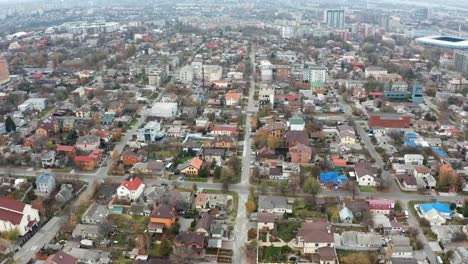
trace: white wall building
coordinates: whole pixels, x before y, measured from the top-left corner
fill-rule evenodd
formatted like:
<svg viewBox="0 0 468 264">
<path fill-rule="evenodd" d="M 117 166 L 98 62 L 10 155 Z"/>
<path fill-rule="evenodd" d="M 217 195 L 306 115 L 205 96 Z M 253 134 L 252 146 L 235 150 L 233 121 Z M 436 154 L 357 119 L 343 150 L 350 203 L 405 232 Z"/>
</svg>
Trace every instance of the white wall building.
<svg viewBox="0 0 468 264">
<path fill-rule="evenodd" d="M 139 199 L 143 192 L 145 188 L 145 185 L 141 179 L 137 177 L 136 177 L 126 181 L 122 182 L 120 186 L 117 189 L 117 195 L 119 199 L 127 199 L 135 201 Z"/>
<path fill-rule="evenodd" d="M 18 106 L 18 110 L 22 112 L 24 112 L 30 110 L 42 111 L 43 110 L 46 108 L 46 103 L 47 99 L 45 98 L 30 98 Z"/>
<path fill-rule="evenodd" d="M 158 117 L 171 118 L 176 116 L 178 109 L 178 104 L 175 102 L 155 102 L 152 107 L 150 111 L 150 115 L 153 116 Z"/>
<path fill-rule="evenodd" d="M 39 211 L 28 204 L 25 204 L 19 201 L 11 199 L 0 197 L 0 232 L 6 232 L 11 231 L 16 229 L 19 231 L 19 235 L 23 236 L 31 230 L 40 220 Z"/>
</svg>

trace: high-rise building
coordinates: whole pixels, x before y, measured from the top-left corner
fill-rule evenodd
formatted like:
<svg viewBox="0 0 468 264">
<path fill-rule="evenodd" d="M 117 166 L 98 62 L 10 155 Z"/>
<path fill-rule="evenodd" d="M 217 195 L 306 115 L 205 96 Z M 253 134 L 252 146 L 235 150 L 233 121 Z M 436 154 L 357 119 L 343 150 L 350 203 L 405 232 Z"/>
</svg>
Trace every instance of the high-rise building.
<svg viewBox="0 0 468 264">
<path fill-rule="evenodd" d="M 329 27 L 338 28 L 343 28 L 345 24 L 345 19 L 344 10 L 338 9 L 328 9 L 324 11 L 324 21 Z"/>
<path fill-rule="evenodd" d="M 428 8 L 420 8 L 416 9 L 414 14 L 417 21 L 418 20 L 426 20 L 428 17 Z"/>
<path fill-rule="evenodd" d="M 454 62 L 456 70 L 463 73 L 468 73 L 468 52 L 466 51 L 464 51 L 458 50 L 454 52 Z"/>
<path fill-rule="evenodd" d="M 0 84 L 3 84 L 9 82 L 10 80 L 9 72 L 8 67 L 7 61 L 4 57 L 0 57 Z"/>
</svg>

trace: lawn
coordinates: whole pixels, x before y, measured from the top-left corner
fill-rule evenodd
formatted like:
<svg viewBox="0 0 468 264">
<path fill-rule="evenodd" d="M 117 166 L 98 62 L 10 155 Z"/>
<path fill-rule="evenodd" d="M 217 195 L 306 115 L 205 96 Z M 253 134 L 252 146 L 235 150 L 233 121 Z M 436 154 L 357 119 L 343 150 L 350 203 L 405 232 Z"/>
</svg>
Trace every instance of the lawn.
<svg viewBox="0 0 468 264">
<path fill-rule="evenodd" d="M 297 233 L 297 229 L 301 227 L 302 223 L 302 221 L 295 221 L 289 220 L 291 221 L 284 221 L 278 222 L 277 226 L 276 227 L 276 231 L 278 235 L 284 242 L 288 242 L 295 238 Z"/>
<path fill-rule="evenodd" d="M 150 252 L 150 256 L 161 256 L 160 249 L 160 244 L 156 243 L 152 243 L 152 246 Z"/>
<path fill-rule="evenodd" d="M 357 264 L 355 263 L 364 264 L 369 264 L 376 263 L 377 259 L 378 253 L 377 251 L 366 251 L 360 252 L 345 250 L 336 250 L 339 261 L 339 263 L 344 264 Z"/>
<path fill-rule="evenodd" d="M 117 228 L 120 232 L 124 232 L 130 234 L 141 234 L 146 229 L 149 222 L 149 218 L 144 216 L 140 216 L 120 215 L 111 215 L 111 218 L 110 218 L 112 222 Z"/>
<path fill-rule="evenodd" d="M 281 247 L 275 247 L 269 246 L 271 247 L 263 247 L 259 248 L 258 253 L 258 257 L 259 261 L 264 262 L 276 263 L 281 262 L 287 262 L 287 257 L 293 250 L 287 246 Z"/>
<path fill-rule="evenodd" d="M 371 186 L 359 186 L 359 188 L 360 192 L 371 193 L 376 193 L 377 191 L 377 189 L 375 187 Z"/>
<path fill-rule="evenodd" d="M 330 222 L 338 223 L 340 221 L 339 212 L 339 211 L 336 205 L 330 205 L 326 207 L 326 213 Z"/>
<path fill-rule="evenodd" d="M 208 178 L 196 177 L 189 176 L 185 176 L 184 179 L 184 181 L 193 182 L 207 182 L 208 180 Z M 178 181 L 179 179 L 179 175 L 171 175 L 169 178 L 169 180 L 174 181 Z"/>
<path fill-rule="evenodd" d="M 322 218 L 325 216 L 319 211 L 307 208 L 303 200 L 301 199 L 300 199 L 295 201 L 294 207 L 293 214 L 295 218 L 299 218 L 303 219 L 310 218 Z"/>
</svg>

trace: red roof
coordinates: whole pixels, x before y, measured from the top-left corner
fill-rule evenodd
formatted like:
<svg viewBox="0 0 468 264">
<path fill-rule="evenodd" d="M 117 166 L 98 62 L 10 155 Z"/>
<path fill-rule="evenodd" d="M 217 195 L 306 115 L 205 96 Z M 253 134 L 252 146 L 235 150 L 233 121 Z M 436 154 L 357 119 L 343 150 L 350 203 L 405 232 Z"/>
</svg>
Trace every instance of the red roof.
<svg viewBox="0 0 468 264">
<path fill-rule="evenodd" d="M 77 156 L 73 159 L 76 161 L 83 162 L 89 162 L 93 160 L 93 158 L 89 156 Z"/>
<path fill-rule="evenodd" d="M 228 131 L 232 133 L 238 134 L 239 133 L 237 129 L 237 128 L 225 126 L 214 126 L 212 129 L 212 131 Z"/>
<path fill-rule="evenodd" d="M 20 212 L 22 213 L 24 209 L 25 205 L 25 204 L 20 201 L 3 197 L 0 197 L 0 208 L 6 209 L 12 211 Z"/>
<path fill-rule="evenodd" d="M 347 165 L 347 161 L 344 159 L 340 159 L 336 158 L 336 160 L 334 157 L 333 162 L 334 166 L 337 167 L 346 167 Z"/>
<path fill-rule="evenodd" d="M 384 92 L 369 92 L 369 95 L 374 96 L 384 96 Z"/>
<path fill-rule="evenodd" d="M 394 208 L 395 201 L 393 200 L 369 200 L 369 209 L 372 210 L 390 210 Z"/>
<path fill-rule="evenodd" d="M 134 191 L 138 189 L 143 182 L 142 181 L 139 177 L 136 177 L 127 181 L 122 182 L 120 186 L 124 187 L 129 190 L 132 191 Z"/>
<path fill-rule="evenodd" d="M 57 151 L 72 152 L 74 150 L 74 146 L 60 145 L 58 145 L 56 149 Z"/>
<path fill-rule="evenodd" d="M 42 78 L 42 73 L 41 72 L 37 72 L 33 74 L 31 78 L 35 79 L 39 79 Z"/>
<path fill-rule="evenodd" d="M 14 224 L 12 225 L 17 225 L 21 223 L 21 220 L 23 216 L 23 214 L 21 213 L 11 211 L 0 208 L 0 220 Z"/>
</svg>

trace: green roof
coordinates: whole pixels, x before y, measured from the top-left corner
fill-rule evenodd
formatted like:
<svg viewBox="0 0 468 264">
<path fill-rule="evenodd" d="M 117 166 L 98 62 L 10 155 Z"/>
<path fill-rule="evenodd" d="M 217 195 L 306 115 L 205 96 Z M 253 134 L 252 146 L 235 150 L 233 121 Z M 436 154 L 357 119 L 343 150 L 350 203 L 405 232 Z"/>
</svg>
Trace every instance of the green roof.
<svg viewBox="0 0 468 264">
<path fill-rule="evenodd" d="M 289 118 L 289 121 L 290 125 L 301 125 L 305 123 L 306 122 L 302 119 L 304 118 L 298 117 L 293 117 Z"/>
</svg>

